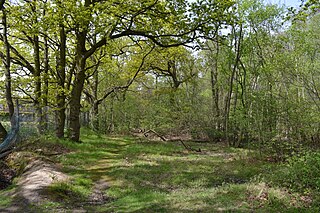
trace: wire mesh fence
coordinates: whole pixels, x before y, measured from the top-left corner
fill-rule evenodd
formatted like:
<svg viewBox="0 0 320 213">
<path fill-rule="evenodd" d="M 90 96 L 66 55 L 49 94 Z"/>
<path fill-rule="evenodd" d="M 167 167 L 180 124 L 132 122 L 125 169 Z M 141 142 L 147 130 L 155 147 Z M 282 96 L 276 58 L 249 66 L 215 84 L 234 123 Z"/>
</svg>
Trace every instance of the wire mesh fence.
<svg viewBox="0 0 320 213">
<path fill-rule="evenodd" d="M 36 110 L 33 102 L 29 100 L 20 99 L 16 101 L 16 106 L 18 105 L 19 134 L 22 139 L 26 139 L 40 135 L 40 133 L 43 134 L 43 132 L 48 133 L 53 133 L 56 128 L 56 117 L 55 108 L 46 106 L 42 108 L 43 115 L 41 116 L 42 124 L 42 129 L 43 131 L 39 131 L 39 119 L 36 114 Z M 9 115 L 9 111 L 4 104 L 0 104 L 0 122 L 9 133 L 11 129 L 11 124 Z M 81 126 L 85 127 L 89 127 L 90 121 L 90 116 L 88 111 L 80 112 L 80 120 Z M 65 112 L 66 112 L 65 132 L 69 125 L 68 121 L 70 110 L 68 107 Z"/>
<path fill-rule="evenodd" d="M 33 103 L 29 101 L 23 100 L 17 100 L 16 103 L 16 111 L 18 111 L 18 115 L 14 115 L 18 117 L 19 127 L 19 134 L 22 139 L 32 137 L 38 136 L 39 135 L 38 126 L 38 122 L 36 118 L 35 109 Z M 53 108 L 52 109 L 48 107 L 44 107 L 42 111 L 47 113 L 43 116 L 43 117 L 45 121 L 46 130 L 49 131 L 53 131 L 54 129 L 54 118 L 55 120 Z M 12 127 L 11 128 L 11 123 L 9 115 L 8 110 L 4 105 L 0 105 L 0 121 L 7 131 L 8 132 L 10 132 Z M 18 110 L 17 110 L 17 106 L 18 106 Z"/>
</svg>

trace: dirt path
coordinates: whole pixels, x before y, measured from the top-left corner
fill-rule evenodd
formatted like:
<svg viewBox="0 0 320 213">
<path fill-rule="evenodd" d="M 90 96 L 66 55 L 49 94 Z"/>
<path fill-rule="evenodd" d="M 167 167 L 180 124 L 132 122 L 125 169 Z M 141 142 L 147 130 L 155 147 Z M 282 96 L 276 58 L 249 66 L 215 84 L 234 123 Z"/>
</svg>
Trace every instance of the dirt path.
<svg viewBox="0 0 320 213">
<path fill-rule="evenodd" d="M 13 196 L 14 200 L 13 205 L 9 207 L 4 209 L 0 209 L 0 212 L 33 212 L 28 208 L 32 205 L 36 205 L 39 204 L 47 198 L 44 197 L 42 192 L 51 184 L 56 181 L 64 181 L 68 179 L 67 175 L 59 171 L 59 170 L 54 164 L 50 163 L 40 160 L 34 160 L 26 167 L 25 171 L 19 179 L 17 184 L 17 188 L 13 194 L 7 196 Z"/>
<path fill-rule="evenodd" d="M 109 141 L 103 139 L 95 140 L 90 143 L 85 143 L 77 145 L 77 149 L 72 148 L 62 145 L 58 145 L 58 148 L 49 143 L 32 145 L 35 147 L 28 148 L 29 153 L 24 159 L 30 160 L 22 175 L 16 179 L 16 186 L 11 190 L 7 190 L 6 195 L 2 192 L 1 195 L 4 198 L 13 198 L 10 206 L 5 208 L 0 205 L 0 213 L 23 212 L 56 212 L 60 213 L 65 212 L 93 212 L 103 206 L 113 201 L 113 198 L 107 196 L 106 191 L 115 180 L 109 176 L 109 171 L 113 168 L 114 164 L 123 158 L 122 154 L 130 142 L 122 138 L 108 138 Z M 70 196 L 74 196 L 73 192 L 68 189 L 64 192 L 56 191 L 48 191 L 48 186 L 55 182 L 70 182 L 70 186 L 83 187 L 82 185 L 77 183 L 77 178 L 84 179 L 87 177 L 93 182 L 90 186 L 90 194 L 83 197 L 64 198 L 63 195 Z M 67 162 L 61 160 L 60 164 L 54 163 L 59 161 L 56 154 L 51 160 L 47 157 L 42 157 L 48 153 L 61 153 L 61 159 L 65 159 Z M 78 162 L 77 166 L 68 162 L 68 158 L 72 158 L 72 162 Z M 68 171 L 65 175 L 59 165 L 61 165 Z M 41 152 L 37 151 L 41 148 Z M 33 155 L 34 151 L 37 155 Z"/>
<path fill-rule="evenodd" d="M 40 160 L 35 160 L 26 167 L 25 171 L 18 181 L 16 190 L 14 192 L 6 194 L 14 198 L 12 205 L 6 208 L 0 208 L 0 213 L 27 212 L 33 212 L 37 211 L 35 207 L 49 200 L 46 196 L 46 188 L 54 182 L 65 181 L 69 180 L 69 176 L 61 172 L 57 166 L 51 163 Z M 100 177 L 100 179 L 94 183 L 93 189 L 91 194 L 86 202 L 80 203 L 75 207 L 71 207 L 67 209 L 60 208 L 53 211 L 56 212 L 76 212 L 80 213 L 84 212 L 88 212 L 85 208 L 86 206 L 99 205 L 106 203 L 108 199 L 105 195 L 105 191 L 109 186 L 106 177 Z M 98 169 L 107 169 L 104 167 L 106 162 L 102 160 L 99 165 L 99 163 L 93 168 Z"/>
</svg>

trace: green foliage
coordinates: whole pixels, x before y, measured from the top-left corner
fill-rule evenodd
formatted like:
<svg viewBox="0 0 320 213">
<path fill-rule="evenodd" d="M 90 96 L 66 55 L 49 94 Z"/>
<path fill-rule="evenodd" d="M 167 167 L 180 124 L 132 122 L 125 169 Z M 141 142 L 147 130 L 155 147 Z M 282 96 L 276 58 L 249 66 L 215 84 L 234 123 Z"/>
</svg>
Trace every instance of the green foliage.
<svg viewBox="0 0 320 213">
<path fill-rule="evenodd" d="M 320 188 L 320 179 L 319 175 L 320 169 L 320 152 L 306 152 L 306 153 L 291 157 L 281 168 L 276 178 L 278 179 L 279 183 L 291 189 L 301 192 L 308 193 L 311 191 L 318 191 Z"/>
<path fill-rule="evenodd" d="M 4 191 L 1 191 L 0 194 L 0 209 L 3 208 L 10 206 L 10 205 L 13 201 L 13 198 L 9 196 L 7 195 L 9 194 L 4 193 L 9 191 L 7 188 L 5 191 L 5 192 Z"/>
</svg>

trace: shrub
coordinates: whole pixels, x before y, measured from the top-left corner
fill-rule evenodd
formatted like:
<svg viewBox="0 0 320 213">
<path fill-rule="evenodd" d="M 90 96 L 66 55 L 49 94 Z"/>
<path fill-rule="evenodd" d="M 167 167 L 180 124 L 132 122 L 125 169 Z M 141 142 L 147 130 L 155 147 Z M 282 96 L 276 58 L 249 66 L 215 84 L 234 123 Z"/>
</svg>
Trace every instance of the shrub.
<svg viewBox="0 0 320 213">
<path fill-rule="evenodd" d="M 320 152 L 307 152 L 301 155 L 291 157 L 285 165 L 283 169 L 279 175 L 280 181 L 284 183 L 288 187 L 294 190 L 302 192 L 306 192 L 309 190 L 316 190 L 316 191 L 320 190 Z"/>
</svg>

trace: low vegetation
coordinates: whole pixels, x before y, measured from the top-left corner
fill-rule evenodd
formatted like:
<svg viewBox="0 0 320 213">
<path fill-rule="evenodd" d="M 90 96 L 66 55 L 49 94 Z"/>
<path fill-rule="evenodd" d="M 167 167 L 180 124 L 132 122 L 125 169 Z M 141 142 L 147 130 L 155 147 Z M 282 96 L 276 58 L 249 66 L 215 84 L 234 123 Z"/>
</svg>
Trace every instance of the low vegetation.
<svg viewBox="0 0 320 213">
<path fill-rule="evenodd" d="M 71 177 L 66 182 L 57 182 L 43 190 L 43 194 L 45 198 L 42 202 L 28 207 L 42 211 L 49 209 L 66 210 L 79 209 L 91 212 L 208 212 L 216 211 L 225 212 L 231 211 L 240 212 L 254 211 L 265 212 L 315 212 L 319 211 L 318 203 L 320 202 L 319 187 L 320 180 L 318 174 L 320 160 L 318 153 L 308 153 L 290 158 L 287 162 L 278 163 L 270 161 L 268 156 L 261 155 L 255 150 L 228 147 L 223 144 L 216 144 L 201 142 L 187 142 L 187 145 L 195 149 L 201 148 L 201 152 L 188 151 L 180 142 L 151 141 L 131 137 L 117 136 L 100 136 L 90 131 L 84 131 L 82 143 L 74 143 L 68 140 L 61 140 L 51 137 L 42 139 L 41 146 L 50 146 L 54 144 L 60 147 L 61 154 L 52 155 L 42 150 L 42 157 L 46 156 L 52 161 L 61 166 L 63 172 Z M 0 209 L 14 203 L 14 199 L 4 195 L 8 192 L 3 190 L 0 194 L 1 198 Z"/>
</svg>

